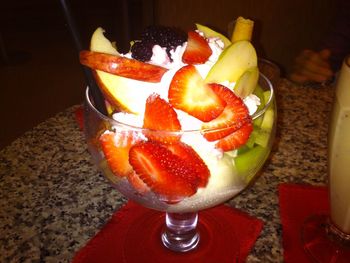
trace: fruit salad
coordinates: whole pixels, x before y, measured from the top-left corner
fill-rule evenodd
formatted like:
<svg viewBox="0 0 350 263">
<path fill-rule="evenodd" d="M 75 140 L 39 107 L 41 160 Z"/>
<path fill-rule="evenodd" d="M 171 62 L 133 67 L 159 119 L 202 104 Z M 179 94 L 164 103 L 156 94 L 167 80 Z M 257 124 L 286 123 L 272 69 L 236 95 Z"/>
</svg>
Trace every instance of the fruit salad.
<svg viewBox="0 0 350 263">
<path fill-rule="evenodd" d="M 186 33 L 170 27 L 153 26 L 146 28 L 138 40 L 132 41 L 130 51 L 126 54 L 120 54 L 114 44 L 107 39 L 102 28 L 98 28 L 92 36 L 90 50 L 85 50 L 80 53 L 80 63 L 93 69 L 95 78 L 105 98 L 110 116 L 109 122 L 96 135 L 96 142 L 103 158 L 99 164 L 104 173 L 118 190 L 129 198 L 152 208 L 172 212 L 182 212 L 203 209 L 224 202 L 244 189 L 264 163 L 270 151 L 276 118 L 272 87 L 260 84 L 259 80 L 268 84 L 268 81 L 259 75 L 256 52 L 250 41 L 237 39 L 232 42 L 223 35 L 203 25 L 196 24 L 196 29 Z"/>
</svg>

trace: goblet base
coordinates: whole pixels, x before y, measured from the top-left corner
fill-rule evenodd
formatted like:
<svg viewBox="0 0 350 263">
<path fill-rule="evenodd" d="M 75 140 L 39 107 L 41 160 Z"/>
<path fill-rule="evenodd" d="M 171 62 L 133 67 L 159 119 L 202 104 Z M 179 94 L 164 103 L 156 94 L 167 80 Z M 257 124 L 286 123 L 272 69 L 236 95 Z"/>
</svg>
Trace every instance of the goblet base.
<svg viewBox="0 0 350 263">
<path fill-rule="evenodd" d="M 219 217 L 209 209 L 199 213 L 199 219 L 197 227 L 200 237 L 199 245 L 193 250 L 186 252 L 174 252 L 164 246 L 161 239 L 165 224 L 165 213 L 153 210 L 149 210 L 138 213 L 138 216 L 134 217 L 132 222 L 129 221 L 129 229 L 126 231 L 122 254 L 123 253 L 124 262 L 140 262 L 140 258 L 145 262 L 167 262 L 172 263 L 185 262 L 203 262 L 204 258 L 208 262 L 238 262 L 239 256 L 239 244 L 235 234 L 229 226 L 233 223 L 229 222 L 230 218 Z"/>
<path fill-rule="evenodd" d="M 341 237 L 341 232 L 334 227 L 329 219 L 329 215 L 316 215 L 307 219 L 303 225 L 302 232 L 302 242 L 304 250 L 308 256 L 316 262 L 323 263 L 329 262 L 336 263 L 348 263 L 350 258 L 350 241 L 345 239 Z"/>
</svg>

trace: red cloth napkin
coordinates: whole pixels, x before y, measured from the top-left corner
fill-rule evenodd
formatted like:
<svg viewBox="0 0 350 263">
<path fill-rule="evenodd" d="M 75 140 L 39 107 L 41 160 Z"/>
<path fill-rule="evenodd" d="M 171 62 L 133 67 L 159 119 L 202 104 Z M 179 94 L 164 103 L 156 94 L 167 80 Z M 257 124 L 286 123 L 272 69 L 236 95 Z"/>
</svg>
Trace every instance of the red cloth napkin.
<svg viewBox="0 0 350 263">
<path fill-rule="evenodd" d="M 73 260 L 73 263 L 102 262 L 106 263 L 113 262 L 140 262 L 145 263 L 150 262 L 155 263 L 159 262 L 166 263 L 178 262 L 185 263 L 189 262 L 194 263 L 199 262 L 207 263 L 244 262 L 250 250 L 254 244 L 263 227 L 262 221 L 252 217 L 240 211 L 224 205 L 217 206 L 217 207 L 199 212 L 199 226 L 206 224 L 206 219 L 215 219 L 219 224 L 221 229 L 220 233 L 217 229 L 213 230 L 213 235 L 220 238 L 228 232 L 230 237 L 234 232 L 235 241 L 223 241 L 217 246 L 217 238 L 206 238 L 207 233 L 200 228 L 200 232 L 203 238 L 198 249 L 185 253 L 175 253 L 163 247 L 160 240 L 160 231 L 153 222 L 148 222 L 147 219 L 141 219 L 141 215 L 147 214 L 148 218 L 154 218 L 161 220 L 163 226 L 164 218 L 164 213 L 146 208 L 130 201 L 113 215 L 109 222 L 105 225 L 99 233 L 94 237 L 82 248 L 78 251 Z M 134 229 L 137 224 L 144 224 L 144 226 L 150 234 L 144 239 L 139 239 L 137 234 Z M 236 249 L 234 245 L 239 246 L 239 259 L 227 257 L 230 252 Z M 126 248 L 124 241 L 125 236 L 129 238 L 128 245 L 132 244 L 131 249 Z M 126 261 L 124 254 L 131 251 L 132 259 L 128 255 L 129 261 Z M 158 245 L 148 248 L 150 243 Z M 202 253 L 205 249 L 209 254 Z M 218 256 L 223 257 L 217 261 Z"/>
<path fill-rule="evenodd" d="M 297 263 L 310 262 L 303 250 L 301 243 L 301 237 L 300 235 L 303 222 L 311 215 L 323 213 L 328 213 L 329 210 L 328 187 L 321 187 L 304 185 L 290 184 L 281 184 L 279 187 L 279 198 L 281 222 L 282 222 L 283 237 L 284 259 L 286 263 L 292 263 L 299 262 Z"/>
</svg>

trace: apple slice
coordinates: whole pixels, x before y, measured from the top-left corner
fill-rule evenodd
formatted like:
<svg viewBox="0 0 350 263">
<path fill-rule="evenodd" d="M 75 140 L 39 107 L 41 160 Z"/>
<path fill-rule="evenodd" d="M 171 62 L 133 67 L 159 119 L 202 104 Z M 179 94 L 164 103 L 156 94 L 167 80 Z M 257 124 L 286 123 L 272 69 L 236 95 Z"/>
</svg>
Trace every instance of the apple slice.
<svg viewBox="0 0 350 263">
<path fill-rule="evenodd" d="M 145 101 L 153 91 L 153 86 L 157 85 L 158 92 L 161 92 L 157 84 L 149 82 L 142 82 L 135 80 L 104 72 L 100 70 L 93 70 L 95 78 L 106 99 L 113 106 L 123 111 L 136 114 L 143 114 L 145 109 Z M 101 28 L 97 28 L 92 36 L 90 46 L 91 51 L 100 52 L 114 55 L 118 55 L 119 53 L 108 39 L 104 35 L 104 30 Z"/>
<path fill-rule="evenodd" d="M 226 37 L 220 33 L 217 32 L 206 26 L 196 23 L 196 26 L 199 31 L 203 32 L 206 38 L 214 37 L 218 37 L 219 38 L 223 41 L 224 45 L 225 48 L 231 45 L 231 41 Z"/>
<path fill-rule="evenodd" d="M 105 30 L 100 27 L 96 29 L 91 38 L 90 47 L 91 52 L 106 53 L 101 56 L 96 54 L 82 54 L 84 60 L 87 60 L 89 55 L 92 55 L 87 62 L 88 63 L 93 65 L 96 64 L 94 68 L 95 69 L 118 75 L 122 77 L 126 77 L 138 80 L 150 82 L 159 82 L 164 73 L 168 70 L 164 68 L 159 66 L 158 66 L 123 57 L 121 57 L 119 53 L 114 46 L 104 35 Z M 100 60 L 106 60 L 106 65 L 100 65 Z M 96 62 L 89 60 L 96 59 Z M 113 56 L 109 56 L 106 54 L 115 55 Z M 86 51 L 82 51 L 85 53 Z"/>
<path fill-rule="evenodd" d="M 257 66 L 257 55 L 255 49 L 252 44 L 248 41 L 238 41 L 230 46 L 222 52 L 219 58 L 209 72 L 205 80 L 208 83 L 221 83 L 225 81 L 236 82 L 241 77 L 244 72 L 250 68 Z"/>
<path fill-rule="evenodd" d="M 116 48 L 104 35 L 105 30 L 103 28 L 99 27 L 94 31 L 94 32 L 91 38 L 90 43 L 90 50 L 92 51 L 105 53 L 115 55 L 120 55 Z"/>
<path fill-rule="evenodd" d="M 160 82 L 162 77 L 167 70 L 167 69 L 159 66 L 146 63 L 134 59 L 130 59 L 125 57 L 103 53 L 84 50 L 80 52 L 80 63 L 93 69 L 99 70 L 116 75 L 137 80 L 148 82 Z"/>
<path fill-rule="evenodd" d="M 234 85 L 234 90 L 235 94 L 242 98 L 244 98 L 251 94 L 255 89 L 257 85 L 259 77 L 259 70 L 257 66 L 250 68 L 242 74 L 242 75 L 238 80 L 235 86 Z"/>
<path fill-rule="evenodd" d="M 125 112 L 132 113 L 138 115 L 142 115 L 145 110 L 145 102 L 148 97 L 154 92 L 162 94 L 164 89 L 159 83 L 142 82 L 122 77 L 101 71 L 96 70 L 94 73 L 96 81 L 98 85 L 102 91 L 105 97 L 108 102 L 119 110 Z"/>
</svg>

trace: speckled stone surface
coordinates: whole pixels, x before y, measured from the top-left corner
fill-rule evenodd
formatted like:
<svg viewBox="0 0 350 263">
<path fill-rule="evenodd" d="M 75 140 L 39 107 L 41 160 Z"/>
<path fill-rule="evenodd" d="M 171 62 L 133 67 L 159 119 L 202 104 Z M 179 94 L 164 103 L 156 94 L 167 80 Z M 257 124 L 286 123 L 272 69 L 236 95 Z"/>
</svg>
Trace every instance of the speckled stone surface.
<svg viewBox="0 0 350 263">
<path fill-rule="evenodd" d="M 98 232 L 120 206 L 126 201 L 106 180 L 93 165 L 85 144 L 83 136 L 74 119 L 74 106 L 41 124 L 26 133 L 0 152 L 0 262 L 69 262 L 76 251 Z M 279 214 L 277 185 L 283 182 L 305 183 L 316 185 L 326 184 L 326 167 L 327 127 L 333 94 L 332 87 L 313 88 L 297 86 L 286 80 L 281 80 L 277 88 L 278 118 L 278 128 L 275 146 L 270 159 L 255 184 L 227 203 L 264 221 L 264 228 L 246 262 L 283 262 L 282 233 Z"/>
</svg>

